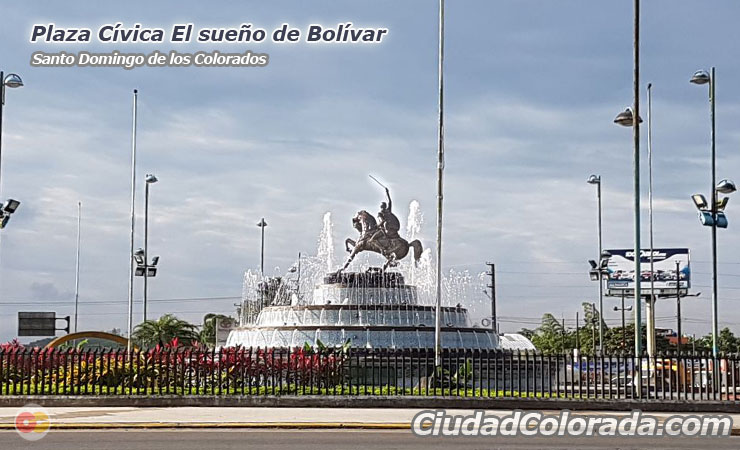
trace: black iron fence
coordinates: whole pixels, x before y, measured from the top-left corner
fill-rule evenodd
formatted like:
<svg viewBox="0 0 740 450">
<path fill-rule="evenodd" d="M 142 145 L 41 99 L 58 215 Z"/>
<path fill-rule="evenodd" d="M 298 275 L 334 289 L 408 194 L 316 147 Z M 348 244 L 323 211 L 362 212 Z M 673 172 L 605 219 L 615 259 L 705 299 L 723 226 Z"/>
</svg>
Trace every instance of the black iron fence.
<svg viewBox="0 0 740 450">
<path fill-rule="evenodd" d="M 680 400 L 740 402 L 740 359 L 737 354 L 714 358 L 709 355 L 664 355 L 638 358 L 625 355 L 575 357 L 570 354 L 550 355 L 526 351 L 444 350 L 438 367 L 432 349 L 329 349 L 325 350 L 291 349 L 227 348 L 218 350 L 163 349 L 151 350 L 66 350 L 48 349 L 0 350 L 0 395 L 365 395 L 400 395 L 529 398 Z"/>
</svg>

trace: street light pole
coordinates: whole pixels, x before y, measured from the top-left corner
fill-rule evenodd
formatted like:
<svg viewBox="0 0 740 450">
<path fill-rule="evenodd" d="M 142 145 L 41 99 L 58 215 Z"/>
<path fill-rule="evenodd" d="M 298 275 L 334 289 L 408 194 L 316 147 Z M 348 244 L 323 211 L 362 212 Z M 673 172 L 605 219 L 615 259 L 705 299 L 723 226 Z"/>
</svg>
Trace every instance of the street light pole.
<svg viewBox="0 0 740 450">
<path fill-rule="evenodd" d="M 132 133 L 131 166 L 131 200 L 130 211 L 131 223 L 130 236 L 129 273 L 128 324 L 128 341 L 127 350 L 131 351 L 132 346 L 133 322 L 133 303 L 135 263 L 134 257 L 135 219 L 136 164 L 136 142 L 137 120 L 137 110 L 138 90 L 134 88 L 133 96 Z"/>
<path fill-rule="evenodd" d="M 148 246 L 148 235 L 149 211 L 150 185 L 157 182 L 158 180 L 156 176 L 152 174 L 147 174 L 145 181 L 145 201 L 144 224 L 144 258 L 145 264 L 143 276 L 144 291 L 143 294 L 143 321 L 147 322 L 148 298 L 148 276 L 149 269 Z"/>
<path fill-rule="evenodd" d="M 711 189 L 712 213 L 713 221 L 711 233 L 712 257 L 712 351 L 715 358 L 718 356 L 718 290 L 717 257 L 717 203 L 718 197 L 716 183 L 716 146 L 715 123 L 715 87 L 716 83 L 715 72 L 715 68 L 712 66 L 709 85 L 711 124 L 711 170 L 712 184 Z"/>
<path fill-rule="evenodd" d="M 11 73 L 6 76 L 4 72 L 0 70 L 0 180 L 1 182 L 2 168 L 2 135 L 3 115 L 3 111 L 5 100 L 6 87 L 13 88 L 21 87 L 24 85 L 22 79 L 17 74 Z M 1 192 L 2 185 L 0 181 L 0 190 Z"/>
<path fill-rule="evenodd" d="M 6 76 L 3 71 L 0 71 L 0 193 L 2 189 L 1 177 L 2 173 L 2 141 L 3 119 L 3 112 L 5 101 L 5 92 L 7 87 L 12 88 L 23 87 L 23 81 L 17 74 L 11 73 Z M 3 218 L 3 212 L 0 210 L 0 221 L 7 221 L 8 217 L 7 216 Z M 0 197 L 0 205 L 4 203 Z M 4 225 L 0 222 L 0 229 Z M 9 211 L 5 214 L 11 214 Z"/>
<path fill-rule="evenodd" d="M 718 332 L 718 297 L 717 250 L 718 194 L 716 180 L 716 148 L 715 125 L 715 88 L 716 82 L 715 68 L 711 67 L 711 74 L 704 71 L 697 71 L 689 82 L 696 84 L 709 84 L 710 117 L 711 121 L 711 182 L 712 184 L 710 192 L 711 214 L 712 219 L 711 228 L 712 274 L 712 352 L 715 359 L 718 355 L 718 344 L 717 340 Z"/>
<path fill-rule="evenodd" d="M 599 272 L 598 278 L 599 286 L 599 311 L 603 311 L 603 280 L 601 266 L 601 261 L 603 257 L 602 238 L 602 200 L 601 179 L 599 175 L 591 175 L 587 181 L 590 184 L 596 185 L 597 191 L 598 224 L 598 236 Z M 599 350 L 603 350 L 603 325 L 601 319 L 599 322 Z"/>
</svg>

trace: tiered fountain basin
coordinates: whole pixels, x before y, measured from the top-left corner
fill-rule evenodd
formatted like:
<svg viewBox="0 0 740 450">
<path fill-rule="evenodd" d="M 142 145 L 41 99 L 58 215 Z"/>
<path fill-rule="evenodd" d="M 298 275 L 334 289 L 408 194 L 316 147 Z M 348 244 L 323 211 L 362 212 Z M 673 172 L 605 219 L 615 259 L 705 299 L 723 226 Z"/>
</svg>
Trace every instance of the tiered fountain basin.
<svg viewBox="0 0 740 450">
<path fill-rule="evenodd" d="M 433 348 L 435 339 L 435 310 L 433 306 L 419 304 L 416 287 L 407 285 L 400 273 L 374 271 L 360 273 L 330 274 L 324 279 L 324 283 L 315 287 L 311 301 L 305 304 L 294 300 L 294 304 L 270 306 L 262 309 L 254 323 L 231 331 L 226 346 L 264 347 L 291 347 L 316 344 L 319 340 L 327 346 L 343 345 L 348 339 L 352 347 L 381 348 Z M 498 339 L 492 331 L 483 328 L 471 327 L 467 310 L 459 305 L 454 307 L 441 307 L 441 345 L 446 348 L 481 349 L 498 349 Z"/>
</svg>

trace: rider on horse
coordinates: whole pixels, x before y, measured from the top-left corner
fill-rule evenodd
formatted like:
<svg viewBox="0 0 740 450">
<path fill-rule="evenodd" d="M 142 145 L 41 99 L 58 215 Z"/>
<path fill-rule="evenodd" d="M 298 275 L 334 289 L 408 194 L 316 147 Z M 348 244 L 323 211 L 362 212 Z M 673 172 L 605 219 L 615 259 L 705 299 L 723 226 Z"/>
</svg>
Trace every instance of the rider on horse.
<svg viewBox="0 0 740 450">
<path fill-rule="evenodd" d="M 413 249 L 414 262 L 418 263 L 423 252 L 422 244 L 418 239 L 408 242 L 399 235 L 400 227 L 400 221 L 392 211 L 392 202 L 388 188 L 385 188 L 388 203 L 382 201 L 378 215 L 378 222 L 371 214 L 364 210 L 359 211 L 352 220 L 353 226 L 360 234 L 360 238 L 356 241 L 350 238 L 345 240 L 345 248 L 350 254 L 345 263 L 336 273 L 340 273 L 348 267 L 358 253 L 365 251 L 369 251 L 381 254 L 387 260 L 383 270 L 397 265 L 398 261 L 402 259 Z"/>
<path fill-rule="evenodd" d="M 388 200 L 388 203 L 382 202 L 380 206 L 380 211 L 378 215 L 379 222 L 378 225 L 388 239 L 394 239 L 399 237 L 400 222 L 396 215 L 392 211 L 392 202 L 388 188 L 385 189 Z M 375 239 L 377 235 L 372 238 Z"/>
</svg>

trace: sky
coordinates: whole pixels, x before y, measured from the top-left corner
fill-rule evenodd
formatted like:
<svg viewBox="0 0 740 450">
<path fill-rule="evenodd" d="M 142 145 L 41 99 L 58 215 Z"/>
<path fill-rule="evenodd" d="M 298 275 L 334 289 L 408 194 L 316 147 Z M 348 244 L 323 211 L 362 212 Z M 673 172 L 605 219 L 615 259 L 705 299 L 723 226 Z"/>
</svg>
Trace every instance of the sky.
<svg viewBox="0 0 740 450">
<path fill-rule="evenodd" d="M 266 272 L 280 273 L 292 264 L 298 252 L 315 253 L 325 211 L 333 213 L 336 243 L 355 235 L 350 219 L 359 208 L 375 212 L 384 194 L 366 175 L 373 174 L 388 183 L 403 221 L 410 202 L 418 199 L 426 220 L 420 236 L 425 247 L 434 247 L 437 149 L 437 1 L 431 0 L 345 2 L 320 0 L 271 2 L 82 2 L 15 2 L 3 6 L 0 18 L 0 70 L 21 74 L 26 86 L 8 91 L 3 120 L 1 198 L 17 198 L 23 203 L 0 238 L 0 341 L 15 338 L 18 311 L 56 311 L 61 317 L 73 312 L 78 201 L 82 203 L 82 231 L 79 330 L 127 328 L 132 89 L 139 89 L 137 184 L 137 246 L 142 246 L 143 175 L 154 172 L 160 181 L 151 187 L 149 252 L 161 256 L 160 272 L 149 284 L 150 315 L 172 313 L 199 324 L 205 312 L 235 313 L 245 270 L 260 266 L 260 217 L 266 218 Z M 504 332 L 535 327 L 543 313 L 550 312 L 572 325 L 581 303 L 598 301 L 597 285 L 589 281 L 587 260 L 597 256 L 596 194 L 586 180 L 594 172 L 603 178 L 604 248 L 632 247 L 632 131 L 612 124 L 614 116 L 632 102 L 632 10 L 629 2 L 583 0 L 447 1 L 445 78 L 446 146 L 443 267 L 479 273 L 488 261 L 496 263 L 500 323 Z M 708 89 L 687 82 L 695 70 L 716 66 L 718 178 L 739 178 L 740 109 L 740 59 L 738 55 L 740 4 L 733 0 L 716 0 L 707 5 L 685 0 L 643 1 L 641 37 L 642 105 L 648 82 L 653 83 L 654 223 L 656 247 L 689 247 L 695 291 L 703 295 L 682 302 L 686 333 L 706 334 L 710 326 L 710 232 L 699 224 L 689 195 L 710 188 Z M 196 27 L 254 24 L 270 30 L 285 22 L 303 28 L 312 23 L 388 27 L 388 36 L 376 45 L 139 43 L 135 44 L 69 44 L 28 42 L 35 23 L 92 28 L 116 21 L 168 29 L 174 23 L 194 23 Z M 31 68 L 30 55 L 35 51 L 115 51 L 131 52 L 212 50 L 269 53 L 269 65 L 262 68 Z M 732 200 L 728 205 L 729 229 L 719 231 L 719 323 L 740 332 L 740 240 Z M 661 299 L 657 306 L 658 327 L 675 327 L 675 302 Z M 604 300 L 607 324 L 619 323 L 615 299 Z M 135 315 L 140 318 L 141 284 L 137 279 Z M 643 163 L 643 206 L 647 205 L 647 167 Z M 647 211 L 644 207 L 642 237 L 648 242 Z M 642 158 L 646 161 L 646 126 L 642 127 Z"/>
</svg>

